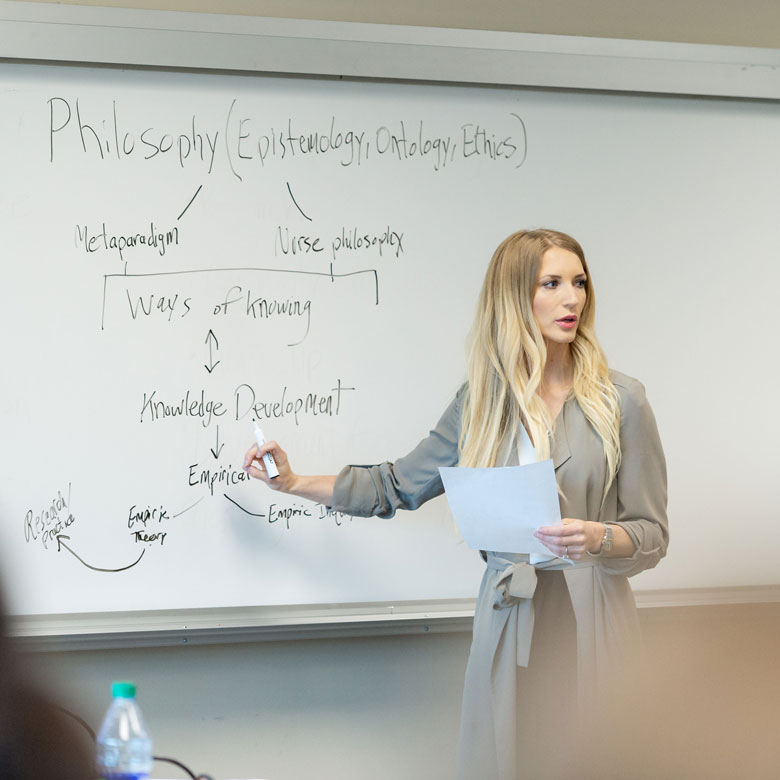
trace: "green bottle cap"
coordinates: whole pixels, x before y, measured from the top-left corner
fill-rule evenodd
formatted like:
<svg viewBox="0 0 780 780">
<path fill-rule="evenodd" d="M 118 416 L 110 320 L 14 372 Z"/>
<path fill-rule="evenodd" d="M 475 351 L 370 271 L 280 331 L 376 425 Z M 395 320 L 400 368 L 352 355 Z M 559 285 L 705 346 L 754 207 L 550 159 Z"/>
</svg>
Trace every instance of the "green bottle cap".
<svg viewBox="0 0 780 780">
<path fill-rule="evenodd" d="M 135 683 L 122 681 L 112 683 L 112 698 L 134 698 L 136 694 L 136 688 Z"/>
</svg>

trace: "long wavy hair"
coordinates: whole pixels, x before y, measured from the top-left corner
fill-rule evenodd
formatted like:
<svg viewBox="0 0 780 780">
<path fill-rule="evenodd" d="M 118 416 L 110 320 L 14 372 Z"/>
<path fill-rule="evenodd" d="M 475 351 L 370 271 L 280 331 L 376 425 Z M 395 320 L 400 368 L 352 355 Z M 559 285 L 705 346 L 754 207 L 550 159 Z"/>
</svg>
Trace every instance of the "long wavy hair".
<svg viewBox="0 0 780 780">
<path fill-rule="evenodd" d="M 500 450 L 507 437 L 514 437 L 521 423 L 525 425 L 534 444 L 538 461 L 550 458 L 550 438 L 554 423 L 547 406 L 539 394 L 547 357 L 546 345 L 532 309 L 542 255 L 550 248 L 557 247 L 573 252 L 581 261 L 587 278 L 586 297 L 575 339 L 570 345 L 574 370 L 572 392 L 587 419 L 601 438 L 607 467 L 607 479 L 604 489 L 604 497 L 617 474 L 621 456 L 619 434 L 620 419 L 619 396 L 608 375 L 607 361 L 594 333 L 595 298 L 583 250 L 577 241 L 564 233 L 546 229 L 514 232 L 499 245 L 490 262 L 478 301 L 477 311 L 470 339 L 468 358 L 468 385 L 463 405 L 460 441 L 460 465 L 470 467 L 489 467 L 497 465 Z"/>
</svg>

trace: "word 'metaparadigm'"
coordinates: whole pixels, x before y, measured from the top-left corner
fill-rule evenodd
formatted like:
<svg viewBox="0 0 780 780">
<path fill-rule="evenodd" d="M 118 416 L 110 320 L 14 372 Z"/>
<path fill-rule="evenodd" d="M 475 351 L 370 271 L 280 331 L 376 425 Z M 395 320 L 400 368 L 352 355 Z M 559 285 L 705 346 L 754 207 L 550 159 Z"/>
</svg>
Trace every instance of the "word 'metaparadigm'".
<svg viewBox="0 0 780 780">
<path fill-rule="evenodd" d="M 447 126 L 441 121 L 434 122 L 422 119 L 400 119 L 375 126 L 359 126 L 333 114 L 321 119 L 280 118 L 268 123 L 234 100 L 215 114 L 214 110 L 161 120 L 159 127 L 136 107 L 127 110 L 114 99 L 110 102 L 55 96 L 48 99 L 48 157 L 52 164 L 75 153 L 94 160 L 168 161 L 181 168 L 196 167 L 210 175 L 218 164 L 224 166 L 239 180 L 250 170 L 302 159 L 327 158 L 344 168 L 361 166 L 383 159 L 401 163 L 421 163 L 438 172 L 454 165 L 482 161 L 520 167 L 525 161 L 527 150 L 526 124 L 518 114 L 509 112 L 485 121 L 464 121 Z"/>
<path fill-rule="evenodd" d="M 118 233 L 108 229 L 104 221 L 98 229 L 92 228 L 87 224 L 77 225 L 75 231 L 75 245 L 89 254 L 101 251 L 108 251 L 117 253 L 119 261 L 125 261 L 124 253 L 128 250 L 137 248 L 152 250 L 161 257 L 165 256 L 168 246 L 179 244 L 179 230 L 176 226 L 164 231 L 160 230 L 152 220 L 148 229 L 122 232 Z"/>
</svg>

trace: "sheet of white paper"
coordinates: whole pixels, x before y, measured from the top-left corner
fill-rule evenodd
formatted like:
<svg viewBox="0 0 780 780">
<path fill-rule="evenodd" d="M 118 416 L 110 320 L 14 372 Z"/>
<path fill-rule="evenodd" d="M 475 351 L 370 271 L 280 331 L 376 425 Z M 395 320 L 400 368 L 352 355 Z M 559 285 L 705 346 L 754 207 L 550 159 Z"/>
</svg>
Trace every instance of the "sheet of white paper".
<svg viewBox="0 0 780 780">
<path fill-rule="evenodd" d="M 439 469 L 451 510 L 460 531 L 467 544 L 474 549 L 502 552 L 523 553 L 538 553 L 550 557 L 550 551 L 532 535 L 539 526 L 560 524 L 561 520 L 556 480 L 552 459 L 521 466 L 494 468 L 443 467 Z"/>
</svg>

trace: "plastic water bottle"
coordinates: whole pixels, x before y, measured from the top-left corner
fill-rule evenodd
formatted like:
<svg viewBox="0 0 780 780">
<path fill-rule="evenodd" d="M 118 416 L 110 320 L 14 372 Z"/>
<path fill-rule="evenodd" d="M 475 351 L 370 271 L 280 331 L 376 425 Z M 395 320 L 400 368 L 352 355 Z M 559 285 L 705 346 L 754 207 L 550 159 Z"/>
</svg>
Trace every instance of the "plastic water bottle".
<svg viewBox="0 0 780 780">
<path fill-rule="evenodd" d="M 149 777 L 153 764 L 152 743 L 142 715 L 135 699 L 135 685 L 130 682 L 115 682 L 112 686 L 113 701 L 104 719 L 97 738 L 97 766 L 99 777 L 105 780 L 143 780 Z"/>
</svg>

